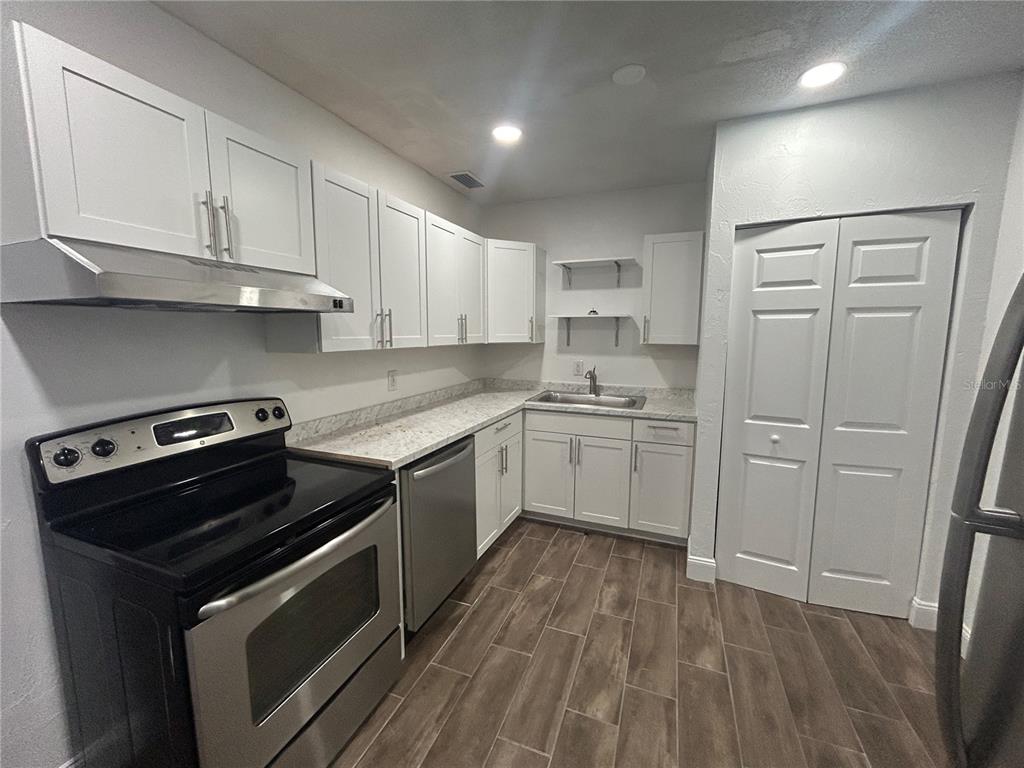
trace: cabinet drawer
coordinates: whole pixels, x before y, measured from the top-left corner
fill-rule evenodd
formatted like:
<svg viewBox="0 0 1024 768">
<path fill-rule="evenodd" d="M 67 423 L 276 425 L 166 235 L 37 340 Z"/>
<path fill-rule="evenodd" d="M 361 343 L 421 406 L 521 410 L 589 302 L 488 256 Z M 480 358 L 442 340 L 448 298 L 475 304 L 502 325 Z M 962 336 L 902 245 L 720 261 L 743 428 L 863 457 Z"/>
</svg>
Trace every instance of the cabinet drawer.
<svg viewBox="0 0 1024 768">
<path fill-rule="evenodd" d="M 475 450 L 477 457 L 496 447 L 509 438 L 522 432 L 523 426 L 522 413 L 518 412 L 510 416 L 502 419 L 482 429 L 475 433 Z"/>
<path fill-rule="evenodd" d="M 695 425 L 693 423 L 662 420 L 633 419 L 633 441 L 639 441 L 672 444 L 694 446 Z"/>
<path fill-rule="evenodd" d="M 567 434 L 629 440 L 631 436 L 631 427 L 630 420 L 626 418 L 527 411 L 526 416 L 526 429 Z"/>
</svg>

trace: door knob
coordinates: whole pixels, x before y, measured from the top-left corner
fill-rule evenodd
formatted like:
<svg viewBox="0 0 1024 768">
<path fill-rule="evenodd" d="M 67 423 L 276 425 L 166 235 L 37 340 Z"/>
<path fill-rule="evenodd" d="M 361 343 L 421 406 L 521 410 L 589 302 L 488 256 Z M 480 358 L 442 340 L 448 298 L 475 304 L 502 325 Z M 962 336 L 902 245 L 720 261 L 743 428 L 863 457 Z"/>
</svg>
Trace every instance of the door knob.
<svg viewBox="0 0 1024 768">
<path fill-rule="evenodd" d="M 776 434 L 774 434 L 769 437 L 770 442 L 773 444 L 777 444 L 781 441 L 781 437 Z"/>
</svg>

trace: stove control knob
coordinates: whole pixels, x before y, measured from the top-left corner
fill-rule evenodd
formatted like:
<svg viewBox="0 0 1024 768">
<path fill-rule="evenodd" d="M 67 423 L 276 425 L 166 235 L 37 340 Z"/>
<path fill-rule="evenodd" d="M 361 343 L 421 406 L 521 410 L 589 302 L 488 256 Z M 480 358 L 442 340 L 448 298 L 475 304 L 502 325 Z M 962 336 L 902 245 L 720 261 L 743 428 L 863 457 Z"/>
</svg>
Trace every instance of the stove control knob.
<svg viewBox="0 0 1024 768">
<path fill-rule="evenodd" d="M 109 457 L 116 451 L 117 447 L 113 441 L 105 438 L 99 438 L 91 446 L 91 451 L 95 456 L 103 458 Z"/>
<path fill-rule="evenodd" d="M 285 411 L 281 406 L 276 406 L 272 409 L 272 413 L 275 419 L 282 419 L 286 416 Z"/>
<path fill-rule="evenodd" d="M 81 457 L 80 453 L 76 449 L 68 447 L 63 447 L 55 453 L 52 458 L 53 463 L 60 467 L 71 467 L 75 465 L 80 461 Z"/>
<path fill-rule="evenodd" d="M 264 408 L 258 408 L 255 412 L 255 416 L 259 422 L 263 422 L 267 421 L 269 417 L 268 411 Z"/>
</svg>

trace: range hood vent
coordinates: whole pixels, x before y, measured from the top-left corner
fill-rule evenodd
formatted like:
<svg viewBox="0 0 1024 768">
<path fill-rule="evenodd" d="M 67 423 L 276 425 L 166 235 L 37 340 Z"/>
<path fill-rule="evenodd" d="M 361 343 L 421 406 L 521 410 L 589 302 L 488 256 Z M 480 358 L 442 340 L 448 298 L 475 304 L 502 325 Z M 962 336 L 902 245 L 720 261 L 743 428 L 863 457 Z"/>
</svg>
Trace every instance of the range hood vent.
<svg viewBox="0 0 1024 768">
<path fill-rule="evenodd" d="M 0 252 L 0 300 L 4 303 L 39 303 L 108 306 L 199 311 L 299 312 L 353 312 L 353 299 L 312 276 L 72 239 L 43 238 L 3 246 Z"/>
<path fill-rule="evenodd" d="M 468 189 L 476 189 L 484 187 L 484 183 L 469 171 L 459 171 L 450 174 L 450 178 L 457 182 L 464 187 Z"/>
</svg>

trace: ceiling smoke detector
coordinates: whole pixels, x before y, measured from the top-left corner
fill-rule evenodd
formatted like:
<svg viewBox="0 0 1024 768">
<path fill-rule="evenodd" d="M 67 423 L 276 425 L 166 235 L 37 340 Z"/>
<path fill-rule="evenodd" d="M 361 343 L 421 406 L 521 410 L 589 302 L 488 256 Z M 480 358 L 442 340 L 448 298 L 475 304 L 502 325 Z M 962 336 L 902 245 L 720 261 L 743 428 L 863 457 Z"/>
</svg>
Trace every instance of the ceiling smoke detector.
<svg viewBox="0 0 1024 768">
<path fill-rule="evenodd" d="M 646 69 L 643 65 L 637 64 L 627 64 L 615 70 L 612 75 L 613 82 L 619 85 L 633 85 L 642 81 L 646 74 Z"/>
</svg>

